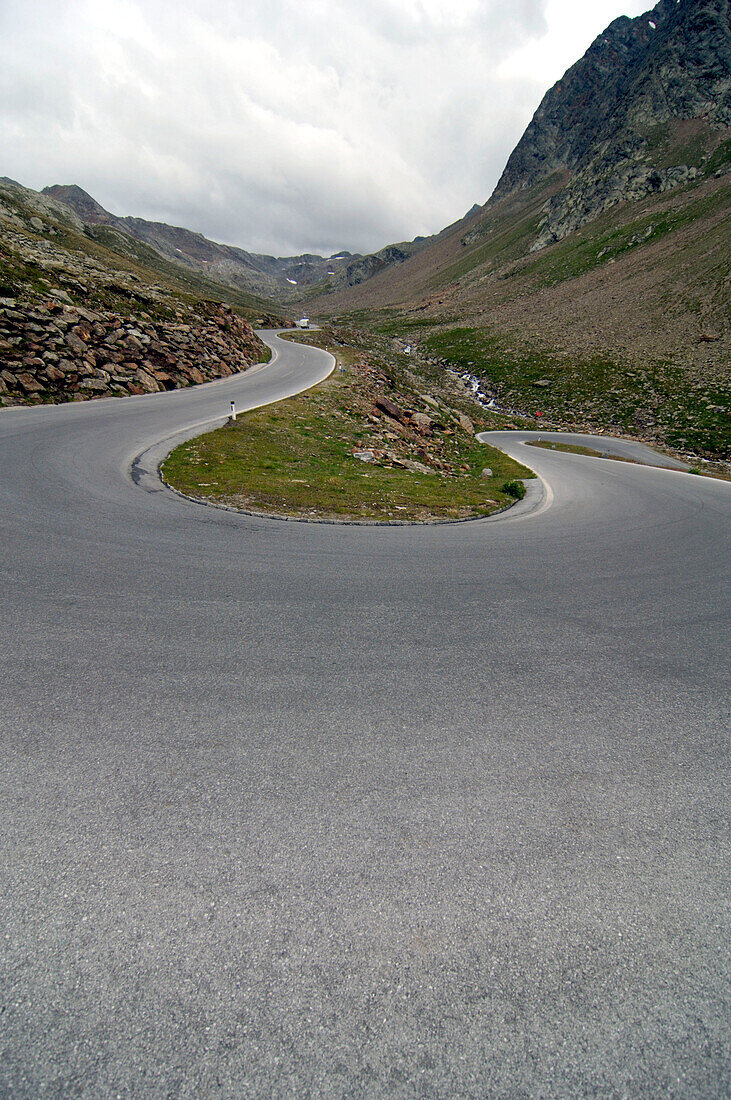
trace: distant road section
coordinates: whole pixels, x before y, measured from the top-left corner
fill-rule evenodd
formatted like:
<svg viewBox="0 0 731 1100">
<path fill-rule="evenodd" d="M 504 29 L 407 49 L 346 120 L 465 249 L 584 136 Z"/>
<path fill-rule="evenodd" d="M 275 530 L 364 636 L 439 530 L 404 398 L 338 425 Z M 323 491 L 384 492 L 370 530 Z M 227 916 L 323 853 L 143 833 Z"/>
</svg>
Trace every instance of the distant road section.
<svg viewBox="0 0 731 1100">
<path fill-rule="evenodd" d="M 332 369 L 330 356 L 265 335 L 279 356 L 265 368 L 198 388 L 136 398 L 0 411 L 1 636 L 0 913 L 0 1095 L 64 1097 L 705 1097 L 728 1095 L 728 572 L 730 485 L 686 474 L 526 447 L 513 432 L 490 435 L 541 475 L 532 501 L 497 518 L 447 526 L 363 527 L 276 522 L 197 505 L 166 490 L 155 475 L 157 458 L 175 441 L 225 419 L 232 399 L 240 410 L 314 385 Z"/>
</svg>

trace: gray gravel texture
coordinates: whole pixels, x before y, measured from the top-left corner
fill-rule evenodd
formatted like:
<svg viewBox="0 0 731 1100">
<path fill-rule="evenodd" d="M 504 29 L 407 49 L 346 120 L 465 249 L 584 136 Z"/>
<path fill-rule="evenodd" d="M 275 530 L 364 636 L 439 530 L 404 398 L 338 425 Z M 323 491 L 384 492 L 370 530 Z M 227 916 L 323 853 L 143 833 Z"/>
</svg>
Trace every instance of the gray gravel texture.
<svg viewBox="0 0 731 1100">
<path fill-rule="evenodd" d="M 77 405 L 0 411 L 0 592 L 2 655 L 0 814 L 0 1096 L 18 1098 L 468 1097 L 559 1098 L 721 1097 L 729 1094 L 727 545 L 730 485 L 657 469 L 526 448 L 514 432 L 494 437 L 542 475 L 529 503 L 490 522 L 390 528 L 284 523 L 202 507 L 167 491 L 154 476 L 153 443 L 220 421 L 229 409 L 276 399 L 323 378 L 332 364 L 324 353 L 283 343 L 271 367 L 191 390 Z"/>
</svg>

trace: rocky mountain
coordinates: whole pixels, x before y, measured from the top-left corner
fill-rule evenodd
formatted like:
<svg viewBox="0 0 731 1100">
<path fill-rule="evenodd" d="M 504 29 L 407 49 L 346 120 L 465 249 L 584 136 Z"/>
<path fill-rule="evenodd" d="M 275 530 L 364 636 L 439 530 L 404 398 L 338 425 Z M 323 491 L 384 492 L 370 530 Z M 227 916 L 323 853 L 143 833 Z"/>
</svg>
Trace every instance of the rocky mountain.
<svg viewBox="0 0 731 1100">
<path fill-rule="evenodd" d="M 728 0 L 663 0 L 641 17 L 616 19 L 544 98 L 511 157 L 491 198 L 398 265 L 380 270 L 361 284 L 312 297 L 309 309 L 391 337 L 401 346 L 481 378 L 485 391 L 518 411 L 536 414 L 561 425 L 634 434 L 648 441 L 709 455 L 729 454 L 729 397 L 731 390 L 731 37 Z"/>
<path fill-rule="evenodd" d="M 43 189 L 43 195 L 67 206 L 94 236 L 113 244 L 109 231 L 113 230 L 148 245 L 170 262 L 187 267 L 223 284 L 249 292 L 285 300 L 300 296 L 300 288 L 328 279 L 331 273 L 337 274 L 356 258 L 344 251 L 328 258 L 312 254 L 281 258 L 251 253 L 237 247 L 218 243 L 187 229 L 129 216 L 121 217 L 107 211 L 78 185 L 53 185 Z"/>
<path fill-rule="evenodd" d="M 701 150 L 710 156 L 722 141 L 731 120 L 731 29 L 728 0 L 661 0 L 653 9 L 636 18 L 619 17 L 595 40 L 583 57 L 548 91 L 509 160 L 490 200 L 491 205 L 560 173 L 567 179 L 564 187 L 552 197 L 532 249 L 536 250 L 564 236 L 618 203 L 669 190 L 698 174 L 697 155 Z"/>
</svg>

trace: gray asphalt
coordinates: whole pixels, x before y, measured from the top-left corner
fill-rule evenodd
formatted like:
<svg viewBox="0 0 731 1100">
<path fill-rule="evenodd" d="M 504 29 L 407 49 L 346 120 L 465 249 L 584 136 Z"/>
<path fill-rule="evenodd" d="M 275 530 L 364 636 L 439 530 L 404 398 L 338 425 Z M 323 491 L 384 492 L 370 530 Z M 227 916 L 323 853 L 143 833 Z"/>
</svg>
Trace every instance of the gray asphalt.
<svg viewBox="0 0 731 1100">
<path fill-rule="evenodd" d="M 6 1097 L 544 1097 L 719 1097 L 729 1095 L 727 547 L 730 485 L 664 470 L 527 448 L 513 434 L 496 438 L 542 475 L 526 504 L 498 519 L 457 525 L 388 528 L 288 523 L 233 514 L 180 499 L 155 481 L 152 445 L 222 418 L 232 397 L 240 408 L 310 385 L 331 369 L 325 353 L 287 346 L 273 366 L 204 387 L 153 396 L 0 412 L 0 589 L 2 660 L 0 1096 Z"/>
</svg>

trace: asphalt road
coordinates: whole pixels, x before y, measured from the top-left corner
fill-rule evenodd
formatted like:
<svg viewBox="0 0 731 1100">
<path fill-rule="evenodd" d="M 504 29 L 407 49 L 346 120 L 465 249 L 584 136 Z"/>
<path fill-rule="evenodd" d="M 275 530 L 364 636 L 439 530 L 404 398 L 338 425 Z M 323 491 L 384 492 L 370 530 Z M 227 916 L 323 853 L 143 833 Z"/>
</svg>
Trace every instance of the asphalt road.
<svg viewBox="0 0 731 1100">
<path fill-rule="evenodd" d="M 2 653 L 0 812 L 0 1095 L 13 1098 L 488 1097 L 719 1097 L 729 1095 L 727 557 L 730 485 L 677 472 L 549 452 L 501 440 L 541 474 L 547 489 L 496 521 L 394 528 L 290 523 L 235 515 L 180 499 L 155 482 L 153 443 L 252 403 L 271 400 L 320 379 L 332 365 L 323 352 L 288 347 L 270 368 L 204 387 L 154 396 L 0 412 L 0 622 Z"/>
</svg>

